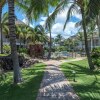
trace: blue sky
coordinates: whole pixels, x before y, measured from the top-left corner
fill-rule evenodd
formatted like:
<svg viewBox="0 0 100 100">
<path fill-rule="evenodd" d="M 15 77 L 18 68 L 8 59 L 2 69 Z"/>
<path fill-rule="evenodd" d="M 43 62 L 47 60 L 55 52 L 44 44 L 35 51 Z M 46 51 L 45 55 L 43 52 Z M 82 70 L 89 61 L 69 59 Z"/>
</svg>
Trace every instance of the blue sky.
<svg viewBox="0 0 100 100">
<path fill-rule="evenodd" d="M 74 15 L 70 18 L 69 22 L 66 27 L 65 31 L 63 31 L 63 26 L 66 19 L 67 14 L 68 10 L 68 8 L 66 8 L 65 11 L 64 11 L 57 15 L 57 17 L 55 21 L 55 23 L 52 27 L 51 33 L 52 31 L 52 35 L 54 38 L 57 34 L 61 33 L 63 37 L 68 37 L 77 33 L 78 29 L 79 28 L 75 28 L 75 23 L 81 20 L 81 15 L 75 14 L 77 13 L 73 14 Z M 27 23 L 27 21 L 25 17 L 25 14 L 16 8 L 15 9 L 15 13 L 18 19 L 22 20 L 24 23 Z M 30 23 L 30 26 L 33 27 L 39 24 L 44 25 L 45 21 L 47 17 L 48 16 L 41 16 L 37 22 L 33 21 L 33 23 Z M 3 9 L 3 13 L 7 12 L 8 10 L 8 6 L 6 5 Z M 54 8 L 50 8 L 50 12 L 49 13 L 51 14 L 53 12 Z"/>
</svg>

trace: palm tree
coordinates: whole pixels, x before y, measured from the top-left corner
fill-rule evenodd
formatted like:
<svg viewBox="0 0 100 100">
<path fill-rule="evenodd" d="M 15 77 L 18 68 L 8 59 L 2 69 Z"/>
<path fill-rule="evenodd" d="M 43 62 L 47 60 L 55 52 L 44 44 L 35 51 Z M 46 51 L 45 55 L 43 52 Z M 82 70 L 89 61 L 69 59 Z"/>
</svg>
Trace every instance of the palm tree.
<svg viewBox="0 0 100 100">
<path fill-rule="evenodd" d="M 17 52 L 16 39 L 15 26 L 15 20 L 14 7 L 14 0 L 8 0 L 8 4 L 9 14 L 9 34 L 11 49 L 11 55 L 13 63 L 14 77 L 14 83 L 16 84 L 22 81 L 20 70 L 18 58 Z"/>
<path fill-rule="evenodd" d="M 35 41 L 42 42 L 42 43 L 46 43 L 48 40 L 46 33 L 43 27 L 44 26 L 38 25 L 34 28 L 35 37 Z"/>
<path fill-rule="evenodd" d="M 1 42 L 0 40 L 1 44 L 0 43 L 1 47 L 1 53 L 3 53 L 3 41 L 2 38 L 3 40 L 2 35 L 2 21 L 1 23 L 2 17 L 2 8 L 4 7 L 6 0 L 0 0 L 0 38 Z"/>
<path fill-rule="evenodd" d="M 22 44 L 23 33 L 22 29 L 23 29 L 22 25 L 16 25 L 16 33 L 18 38 L 20 42 L 20 48 L 22 45 L 21 42 Z"/>
<path fill-rule="evenodd" d="M 59 1 L 60 0 L 24 0 L 23 3 L 24 4 L 28 4 L 28 9 L 26 10 L 27 16 L 27 17 L 31 22 L 33 18 L 34 19 L 36 20 L 42 15 L 48 15 L 49 11 L 50 10 L 48 10 L 50 6 L 54 6 L 53 7 L 57 5 Z M 49 51 L 48 59 L 49 57 L 50 59 L 51 51 L 51 45 L 52 39 L 51 38 L 52 38 L 51 34 L 51 30 L 48 30 L 50 34 L 50 39 L 49 48 L 50 46 Z"/>
<path fill-rule="evenodd" d="M 85 44 L 85 48 L 88 60 L 89 66 L 91 70 L 94 69 L 94 65 L 93 65 L 91 57 L 89 51 L 87 37 L 86 25 L 86 21 L 85 18 L 86 20 L 85 14 L 86 16 L 86 10 L 88 6 L 89 2 L 90 1 L 84 0 L 74 0 L 73 3 L 71 1 L 72 4 L 69 9 L 67 17 L 64 25 L 64 30 L 68 21 L 72 15 L 72 12 L 75 11 L 79 13 L 81 12 L 82 18 L 83 22 L 82 20 L 82 25 L 84 33 Z M 48 22 L 46 24 L 47 28 L 53 24 L 49 24 L 53 22 L 58 13 L 64 9 L 67 5 L 65 4 L 68 4 L 68 0 L 63 0 L 63 1 L 59 3 L 59 4 L 56 8 L 54 12 L 50 15 L 46 22 Z"/>
<path fill-rule="evenodd" d="M 82 45 L 81 50 L 81 55 L 82 57 L 83 48 L 84 50 L 83 44 L 84 40 L 84 36 L 83 32 L 78 32 L 77 37 L 78 40 L 81 41 L 81 47 Z"/>
<path fill-rule="evenodd" d="M 24 12 L 25 10 L 27 14 L 26 15 L 27 17 L 31 22 L 34 18 L 36 20 L 42 15 L 48 15 L 48 11 L 50 6 L 54 6 L 53 7 L 57 5 L 59 1 L 60 0 L 21 0 L 20 2 L 20 6 L 21 4 L 26 5 L 27 5 L 28 9 L 24 10 Z M 24 7 L 23 6 L 23 8 L 24 8 Z"/>
<path fill-rule="evenodd" d="M 58 34 L 55 39 L 55 41 L 59 43 L 61 46 L 61 42 L 63 38 L 61 34 Z"/>
</svg>

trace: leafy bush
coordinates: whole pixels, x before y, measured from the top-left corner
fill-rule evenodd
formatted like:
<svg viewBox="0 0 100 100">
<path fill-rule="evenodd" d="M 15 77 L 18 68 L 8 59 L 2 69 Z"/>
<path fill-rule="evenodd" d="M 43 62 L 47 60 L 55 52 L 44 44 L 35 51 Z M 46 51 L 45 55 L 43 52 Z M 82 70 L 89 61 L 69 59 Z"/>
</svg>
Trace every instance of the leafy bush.
<svg viewBox="0 0 100 100">
<path fill-rule="evenodd" d="M 10 54 L 11 53 L 11 49 L 10 45 L 4 45 L 3 48 L 3 52 L 6 54 Z"/>
<path fill-rule="evenodd" d="M 27 55 L 28 51 L 27 48 L 19 48 L 18 51 L 20 53 L 26 53 Z"/>
<path fill-rule="evenodd" d="M 65 51 L 66 49 L 66 47 L 64 46 L 58 46 L 57 49 L 57 51 Z"/>
<path fill-rule="evenodd" d="M 92 54 L 91 54 L 94 65 L 96 65 L 98 68 L 100 65 L 100 47 L 96 47 L 98 48 L 94 48 L 92 51 Z"/>
</svg>

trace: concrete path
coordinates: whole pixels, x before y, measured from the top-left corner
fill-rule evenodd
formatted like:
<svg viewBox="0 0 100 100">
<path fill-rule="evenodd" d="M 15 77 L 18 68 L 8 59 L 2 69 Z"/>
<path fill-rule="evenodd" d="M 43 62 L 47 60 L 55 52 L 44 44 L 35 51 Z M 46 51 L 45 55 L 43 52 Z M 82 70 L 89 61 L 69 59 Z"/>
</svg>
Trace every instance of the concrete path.
<svg viewBox="0 0 100 100">
<path fill-rule="evenodd" d="M 58 61 L 48 61 L 43 63 L 47 64 L 47 67 L 45 71 L 44 75 L 39 91 L 38 95 L 36 100 L 79 100 L 79 98 L 75 93 L 73 89 L 66 78 L 65 77 L 64 75 L 58 66 L 58 65 L 62 63 Z M 77 60 L 79 60 L 78 58 Z M 75 59 L 74 61 L 76 61 Z"/>
</svg>

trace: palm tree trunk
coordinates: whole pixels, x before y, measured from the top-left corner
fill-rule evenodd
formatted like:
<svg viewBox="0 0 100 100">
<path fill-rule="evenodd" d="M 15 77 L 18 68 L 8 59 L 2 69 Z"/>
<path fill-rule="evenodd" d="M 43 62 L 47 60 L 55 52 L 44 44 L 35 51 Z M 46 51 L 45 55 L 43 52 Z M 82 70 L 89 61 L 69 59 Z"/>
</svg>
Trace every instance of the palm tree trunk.
<svg viewBox="0 0 100 100">
<path fill-rule="evenodd" d="M 51 52 L 52 40 L 51 33 L 51 29 L 50 31 L 50 38 L 49 49 L 48 59 L 52 58 L 51 57 Z"/>
<path fill-rule="evenodd" d="M 1 43 L 0 44 L 1 54 L 3 54 L 3 43 L 2 30 L 2 24 L 1 19 L 2 21 L 1 17 L 2 19 L 2 7 L 0 7 L 0 41 Z"/>
<path fill-rule="evenodd" d="M 11 55 L 13 63 L 14 77 L 14 84 L 16 84 L 22 81 L 20 70 L 18 57 L 17 52 L 16 40 L 15 27 L 15 21 L 14 8 L 14 0 L 8 0 L 9 16 L 9 33 L 10 31 L 9 35 L 10 39 L 11 51 Z"/>
<path fill-rule="evenodd" d="M 82 23 L 84 33 L 85 45 L 85 49 L 87 56 L 90 69 L 91 70 L 95 69 L 94 68 L 94 66 L 92 62 L 92 58 L 91 58 L 88 45 L 87 36 L 86 27 L 85 18 L 84 9 L 81 9 L 82 17 L 83 20 Z"/>
<path fill-rule="evenodd" d="M 82 45 L 81 49 L 82 47 L 81 52 L 81 56 L 82 58 L 82 53 L 84 48 L 83 47 L 83 40 L 81 38 Z"/>
</svg>

